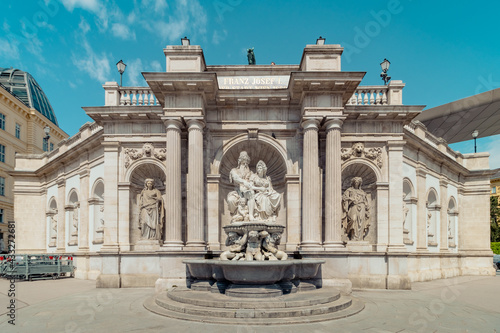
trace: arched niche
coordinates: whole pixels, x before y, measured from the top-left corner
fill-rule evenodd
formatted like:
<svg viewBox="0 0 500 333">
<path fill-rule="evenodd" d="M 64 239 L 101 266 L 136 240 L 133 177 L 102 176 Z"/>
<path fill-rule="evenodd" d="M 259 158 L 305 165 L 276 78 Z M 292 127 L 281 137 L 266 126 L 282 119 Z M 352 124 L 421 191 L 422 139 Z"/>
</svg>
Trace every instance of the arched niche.
<svg viewBox="0 0 500 333">
<path fill-rule="evenodd" d="M 414 236 L 416 233 L 416 223 L 417 199 L 415 196 L 414 188 L 413 184 L 409 178 L 403 178 L 403 219 L 403 240 L 406 245 L 414 245 Z"/>
<path fill-rule="evenodd" d="M 434 188 L 430 188 L 427 193 L 426 208 L 427 213 L 426 216 L 426 222 L 428 245 L 430 247 L 436 247 L 437 249 L 439 237 L 440 211 L 438 192 Z"/>
<path fill-rule="evenodd" d="M 102 244 L 104 239 L 104 208 L 105 210 L 104 201 L 104 182 L 102 178 L 98 178 L 94 183 L 92 187 L 91 197 L 89 200 L 90 221 L 92 221 L 92 229 L 88 231 L 90 231 L 92 236 L 91 238 L 93 244 Z"/>
<path fill-rule="evenodd" d="M 285 149 L 274 139 L 268 135 L 259 134 L 257 139 L 250 140 L 247 135 L 241 135 L 234 138 L 220 148 L 212 164 L 211 171 L 219 173 L 217 195 L 218 199 L 217 203 L 209 202 L 209 207 L 217 207 L 218 215 L 219 243 L 224 244 L 226 239 L 226 235 L 223 229 L 223 226 L 230 224 L 231 218 L 227 205 L 227 195 L 235 189 L 235 185 L 229 182 L 229 174 L 232 169 L 238 166 L 238 159 L 241 152 L 246 151 L 250 158 L 250 170 L 256 172 L 256 164 L 261 160 L 267 165 L 267 174 L 270 178 L 274 189 L 281 194 L 281 207 L 277 218 L 276 223 L 287 226 L 287 176 L 292 170 L 292 163 L 286 157 L 287 155 Z M 281 240 L 281 244 L 287 244 L 288 235 L 284 233 Z M 209 201 L 211 196 L 209 192 Z"/>
<path fill-rule="evenodd" d="M 130 244 L 134 245 L 140 240 L 139 219 L 139 209 L 137 205 L 139 195 L 144 188 L 146 179 L 150 178 L 154 179 L 154 186 L 162 193 L 164 201 L 165 199 L 166 201 L 165 192 L 166 170 L 163 164 L 157 160 L 149 159 L 144 159 L 133 165 L 133 168 L 129 169 L 127 175 L 127 180 L 129 184 L 129 234 Z"/>
<path fill-rule="evenodd" d="M 80 205 L 79 198 L 77 190 L 73 188 L 69 191 L 67 203 L 68 203 L 65 208 L 66 212 L 67 223 L 66 225 L 69 232 L 69 240 L 68 245 L 73 246 L 78 245 L 78 239 L 80 224 Z"/>
<path fill-rule="evenodd" d="M 448 222 L 447 220 L 448 226 L 447 233 L 448 233 L 447 237 L 448 241 L 448 247 L 452 249 L 456 249 L 457 240 L 458 234 L 458 208 L 456 200 L 452 195 L 448 202 L 448 207 L 447 212 Z"/>
<path fill-rule="evenodd" d="M 57 223 L 58 217 L 58 210 L 56 197 L 52 196 L 49 200 L 46 215 L 47 231 L 48 229 L 47 236 L 48 247 L 57 247 L 57 239 L 58 227 Z"/>
<path fill-rule="evenodd" d="M 352 160 L 342 164 L 342 195 L 351 186 L 351 182 L 354 177 L 362 177 L 362 183 L 361 188 L 367 195 L 370 208 L 370 225 L 368 233 L 364 240 L 369 242 L 371 244 L 377 244 L 377 233 L 378 229 L 377 222 L 377 203 L 378 193 L 381 189 L 378 183 L 381 178 L 380 171 L 376 166 L 369 162 L 361 160 Z"/>
</svg>

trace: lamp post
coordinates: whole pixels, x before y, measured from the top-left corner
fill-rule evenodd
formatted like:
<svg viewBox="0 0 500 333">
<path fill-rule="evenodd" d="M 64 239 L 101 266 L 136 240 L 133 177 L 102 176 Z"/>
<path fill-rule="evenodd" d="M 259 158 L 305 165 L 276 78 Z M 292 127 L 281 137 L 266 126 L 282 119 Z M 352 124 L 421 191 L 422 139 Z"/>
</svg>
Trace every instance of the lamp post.
<svg viewBox="0 0 500 333">
<path fill-rule="evenodd" d="M 391 79 L 391 78 L 387 73 L 390 66 L 390 62 L 386 59 L 384 59 L 384 60 L 380 65 L 382 69 L 382 73 L 380 75 L 383 81 L 384 81 L 384 85 L 387 85 L 388 81 L 392 80 Z"/>
<path fill-rule="evenodd" d="M 50 132 L 50 128 L 49 126 L 45 126 L 44 129 L 45 136 L 43 138 L 43 145 L 44 151 L 49 151 L 49 146 Z"/>
<path fill-rule="evenodd" d="M 116 64 L 119 74 L 120 72 L 120 86 L 122 86 L 122 75 L 124 72 L 127 65 L 121 60 Z"/>
<path fill-rule="evenodd" d="M 479 134 L 479 131 L 478 130 L 474 130 L 472 133 L 472 136 L 474 140 L 474 153 L 477 153 L 477 149 L 476 140 Z"/>
</svg>

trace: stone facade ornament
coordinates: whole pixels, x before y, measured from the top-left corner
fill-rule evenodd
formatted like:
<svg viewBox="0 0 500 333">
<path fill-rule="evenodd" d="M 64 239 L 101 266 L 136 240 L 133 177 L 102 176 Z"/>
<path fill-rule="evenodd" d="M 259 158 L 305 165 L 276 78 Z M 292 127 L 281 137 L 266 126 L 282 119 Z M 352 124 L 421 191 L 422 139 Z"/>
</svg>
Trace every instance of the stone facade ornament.
<svg viewBox="0 0 500 333">
<path fill-rule="evenodd" d="M 344 193 L 342 197 L 342 207 L 343 211 L 342 216 L 342 225 L 344 232 L 344 241 L 350 240 L 351 241 L 363 241 L 369 231 L 370 221 L 370 205 L 368 195 L 361 189 L 362 181 L 362 177 L 353 177 L 351 181 L 351 186 Z"/>
<path fill-rule="evenodd" d="M 164 213 L 164 204 L 162 196 L 159 190 L 154 188 L 154 180 L 148 177 L 145 181 L 145 186 L 138 198 L 139 216 L 139 228 L 141 231 L 141 240 L 162 240 L 162 232 L 165 214 Z"/>
<path fill-rule="evenodd" d="M 153 157 L 163 162 L 166 158 L 166 148 L 155 149 L 152 143 L 145 143 L 142 148 L 143 149 L 127 148 L 124 150 L 125 156 L 125 167 L 128 168 L 132 162 L 137 160 L 141 158 Z"/>
<path fill-rule="evenodd" d="M 57 244 L 57 209 L 52 209 L 48 214 L 48 215 L 50 219 L 50 238 L 49 247 L 55 247 Z"/>
<path fill-rule="evenodd" d="M 341 157 L 343 161 L 348 160 L 352 158 L 359 158 L 363 157 L 371 160 L 375 162 L 378 167 L 381 168 L 383 164 L 382 161 L 382 148 L 379 147 L 366 149 L 361 141 L 353 144 L 352 148 L 341 148 Z"/>
<path fill-rule="evenodd" d="M 70 215 L 72 228 L 71 237 L 69 243 L 67 244 L 71 246 L 78 245 L 78 239 L 79 219 L 79 212 L 80 204 L 79 202 L 75 202 L 73 206 L 73 208 Z"/>
<path fill-rule="evenodd" d="M 281 206 L 281 195 L 273 189 L 271 179 L 267 174 L 267 166 L 261 159 L 256 166 L 256 174 L 249 169 L 250 158 L 246 151 L 241 151 L 238 160 L 238 166 L 232 169 L 229 175 L 229 181 L 235 185 L 235 190 L 230 192 L 227 197 L 228 208 L 231 215 L 231 224 L 224 227 L 227 235 L 226 246 L 229 248 L 220 255 L 220 260 L 245 260 L 249 261 L 278 260 L 287 260 L 286 252 L 277 250 L 284 227 L 275 223 Z"/>
</svg>

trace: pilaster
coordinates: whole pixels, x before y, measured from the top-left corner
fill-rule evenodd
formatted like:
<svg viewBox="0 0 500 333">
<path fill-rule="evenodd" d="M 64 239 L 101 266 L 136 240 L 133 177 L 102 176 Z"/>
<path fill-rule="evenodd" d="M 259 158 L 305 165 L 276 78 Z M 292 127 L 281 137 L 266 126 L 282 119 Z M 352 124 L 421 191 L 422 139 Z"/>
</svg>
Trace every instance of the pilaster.
<svg viewBox="0 0 500 333">
<path fill-rule="evenodd" d="M 118 223 L 118 212 L 119 208 L 118 191 L 119 159 L 119 152 L 120 144 L 117 142 L 103 142 L 104 150 L 104 182 L 106 206 L 104 210 L 104 219 L 105 223 L 104 234 L 104 242 L 100 252 L 118 252 L 119 248 L 118 243 L 118 232 L 119 228 Z"/>
<path fill-rule="evenodd" d="M 80 195 L 81 197 L 79 201 L 80 203 L 80 219 L 79 242 L 79 252 L 89 252 L 89 207 L 88 203 L 89 191 L 89 178 L 90 172 L 87 165 L 85 165 L 83 170 L 80 173 Z"/>
<path fill-rule="evenodd" d="M 406 142 L 397 140 L 399 141 L 388 141 L 388 156 L 389 190 L 389 213 L 388 236 L 389 240 L 388 251 L 405 252 L 406 248 L 403 242 L 403 201 L 402 197 L 403 191 L 403 148 Z"/>
<path fill-rule="evenodd" d="M 444 177 L 440 179 L 440 203 L 441 207 L 440 214 L 440 235 L 439 248 L 440 252 L 448 252 L 448 208 L 447 210 L 448 204 L 448 196 L 447 191 L 448 181 Z"/>
<path fill-rule="evenodd" d="M 57 181 L 57 187 L 58 185 L 57 194 L 58 198 L 57 199 L 58 210 L 57 217 L 57 222 L 58 220 L 57 227 L 58 231 L 57 238 L 57 252 L 64 253 L 66 252 L 66 227 L 65 229 L 66 223 L 66 216 L 64 206 L 65 208 L 65 185 L 66 181 L 65 178 L 59 178 Z"/>
<path fill-rule="evenodd" d="M 426 172 L 422 165 L 418 165 L 416 169 L 417 183 L 417 198 L 419 198 L 417 205 L 417 228 L 416 247 L 417 251 L 428 251 L 427 244 L 427 224 L 426 201 Z"/>
</svg>

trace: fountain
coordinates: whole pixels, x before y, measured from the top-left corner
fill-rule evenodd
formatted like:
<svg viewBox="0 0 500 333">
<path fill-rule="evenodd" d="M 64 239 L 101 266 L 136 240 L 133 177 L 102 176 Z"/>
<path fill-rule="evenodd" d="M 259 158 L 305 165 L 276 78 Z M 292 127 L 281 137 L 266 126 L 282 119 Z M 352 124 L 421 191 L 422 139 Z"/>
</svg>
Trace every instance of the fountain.
<svg viewBox="0 0 500 333">
<path fill-rule="evenodd" d="M 186 265 L 186 280 L 187 288 L 174 288 L 145 301 L 145 307 L 151 311 L 163 315 L 181 319 L 217 323 L 248 324 L 248 321 L 238 318 L 251 318 L 251 324 L 275 324 L 284 323 L 281 318 L 286 318 L 286 324 L 328 320 L 345 317 L 360 312 L 364 307 L 363 303 L 343 294 L 333 288 L 322 288 L 321 266 L 326 260 L 318 259 L 289 259 L 287 253 L 278 248 L 285 226 L 276 223 L 282 196 L 273 189 L 270 177 L 266 176 L 267 168 L 263 160 L 257 163 L 255 173 L 249 170 L 250 159 L 246 151 L 241 151 L 238 161 L 238 166 L 232 169 L 229 175 L 230 182 L 235 185 L 235 190 L 230 192 L 227 196 L 228 207 L 231 215 L 231 223 L 223 227 L 227 236 L 226 243 L 227 250 L 221 253 L 219 259 L 192 259 L 183 261 Z"/>
</svg>

